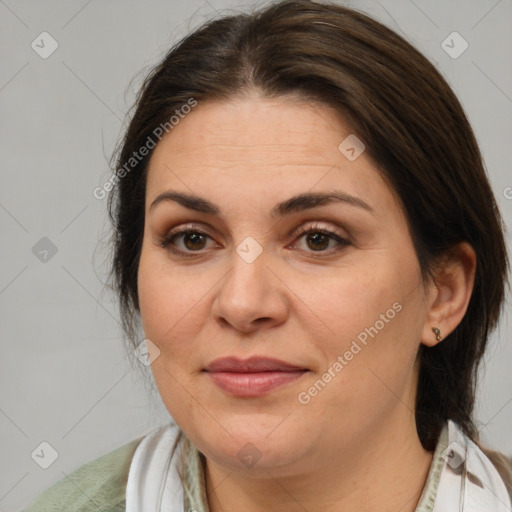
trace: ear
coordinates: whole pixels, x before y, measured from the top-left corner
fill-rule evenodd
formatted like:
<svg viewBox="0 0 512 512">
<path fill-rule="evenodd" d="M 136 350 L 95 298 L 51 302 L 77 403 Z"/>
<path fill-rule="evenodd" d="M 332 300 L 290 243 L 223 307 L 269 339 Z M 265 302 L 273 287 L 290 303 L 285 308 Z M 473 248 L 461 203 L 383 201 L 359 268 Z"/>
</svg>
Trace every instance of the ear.
<svg viewBox="0 0 512 512">
<path fill-rule="evenodd" d="M 429 283 L 427 292 L 428 302 L 428 310 L 427 319 L 423 328 L 421 340 L 424 345 L 431 347 L 440 343 L 431 328 L 438 328 L 443 339 L 447 337 L 458 326 L 465 314 L 472 294 L 476 268 L 476 254 L 471 245 L 466 242 L 461 242 L 448 251 L 436 270 L 433 282 Z"/>
</svg>

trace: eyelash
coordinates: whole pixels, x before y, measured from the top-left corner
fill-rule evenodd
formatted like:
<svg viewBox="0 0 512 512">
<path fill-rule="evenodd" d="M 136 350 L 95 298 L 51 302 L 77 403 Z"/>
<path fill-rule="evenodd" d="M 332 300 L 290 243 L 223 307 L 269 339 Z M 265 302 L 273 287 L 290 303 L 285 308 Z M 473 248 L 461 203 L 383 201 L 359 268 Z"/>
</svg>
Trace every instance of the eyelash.
<svg viewBox="0 0 512 512">
<path fill-rule="evenodd" d="M 303 226 L 294 233 L 295 239 L 311 233 L 319 233 L 327 236 L 334 240 L 338 243 L 338 247 L 330 250 L 320 251 L 310 251 L 314 257 L 321 257 L 326 254 L 330 255 L 334 252 L 338 252 L 350 244 L 351 243 L 337 234 L 317 224 Z M 201 253 L 201 251 L 183 251 L 174 247 L 173 240 L 178 237 L 189 234 L 198 234 L 205 237 L 210 238 L 210 236 L 192 225 L 193 226 L 186 226 L 178 230 L 172 231 L 158 241 L 158 245 L 169 250 L 174 253 L 184 257 L 194 257 Z M 319 252 L 319 256 L 314 254 Z"/>
</svg>

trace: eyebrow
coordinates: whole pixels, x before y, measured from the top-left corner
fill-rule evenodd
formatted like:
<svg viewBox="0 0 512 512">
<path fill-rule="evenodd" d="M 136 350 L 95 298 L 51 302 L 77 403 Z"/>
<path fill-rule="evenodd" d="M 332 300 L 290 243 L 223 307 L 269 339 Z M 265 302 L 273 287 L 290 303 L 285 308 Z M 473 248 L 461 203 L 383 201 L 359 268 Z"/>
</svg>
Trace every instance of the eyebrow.
<svg viewBox="0 0 512 512">
<path fill-rule="evenodd" d="M 374 215 L 375 213 L 374 209 L 364 201 L 359 198 L 340 191 L 331 192 L 301 193 L 275 205 L 271 211 L 271 215 L 280 217 L 337 202 L 342 202 L 365 210 Z M 221 214 L 221 210 L 218 206 L 206 199 L 196 195 L 169 190 L 157 196 L 153 201 L 149 209 L 151 212 L 160 202 L 171 201 L 176 202 L 188 209 L 203 213 L 219 216 Z"/>
</svg>

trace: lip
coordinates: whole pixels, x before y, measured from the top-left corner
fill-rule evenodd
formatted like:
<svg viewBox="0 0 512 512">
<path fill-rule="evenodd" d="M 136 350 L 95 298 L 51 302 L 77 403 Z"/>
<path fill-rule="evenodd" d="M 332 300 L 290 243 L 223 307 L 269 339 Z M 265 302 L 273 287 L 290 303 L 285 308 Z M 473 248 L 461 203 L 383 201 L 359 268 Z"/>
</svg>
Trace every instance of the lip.
<svg viewBox="0 0 512 512">
<path fill-rule="evenodd" d="M 242 360 L 235 357 L 220 358 L 215 360 L 204 369 L 208 374 L 214 384 L 229 394 L 242 397 L 254 397 L 264 395 L 298 379 L 306 373 L 308 369 L 276 359 L 254 356 L 248 359 Z"/>
<path fill-rule="evenodd" d="M 291 364 L 281 360 L 277 359 L 259 356 L 253 356 L 244 360 L 232 356 L 217 359 L 212 362 L 204 369 L 209 372 L 244 372 L 242 373 L 259 372 L 286 371 L 306 370 L 306 368 Z"/>
</svg>

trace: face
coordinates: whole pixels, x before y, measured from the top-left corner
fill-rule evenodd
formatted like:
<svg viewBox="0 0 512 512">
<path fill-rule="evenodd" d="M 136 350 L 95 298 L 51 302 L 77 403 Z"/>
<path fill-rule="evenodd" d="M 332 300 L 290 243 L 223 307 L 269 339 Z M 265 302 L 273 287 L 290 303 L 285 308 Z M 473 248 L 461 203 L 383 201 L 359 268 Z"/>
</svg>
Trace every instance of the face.
<svg viewBox="0 0 512 512">
<path fill-rule="evenodd" d="M 252 471 L 274 469 L 283 474 L 310 470 L 312 464 L 320 464 L 336 453 L 347 453 L 383 428 L 412 423 L 416 381 L 415 358 L 426 320 L 425 291 L 406 219 L 398 201 L 364 151 L 358 157 L 352 138 L 339 147 L 352 131 L 331 108 L 286 97 L 275 101 L 254 97 L 199 105 L 159 142 L 150 160 L 147 179 L 145 225 L 138 277 L 140 309 L 145 336 L 160 351 L 151 368 L 166 409 L 185 433 L 213 464 L 241 471 L 252 466 Z M 212 366 L 212 362 L 228 356 L 243 362 L 250 358 L 274 358 L 288 365 L 245 366 Z M 308 194 L 338 194 L 332 201 L 316 199 L 289 201 L 291 197 Z M 202 203 L 170 198 L 169 192 L 198 196 Z"/>
</svg>

